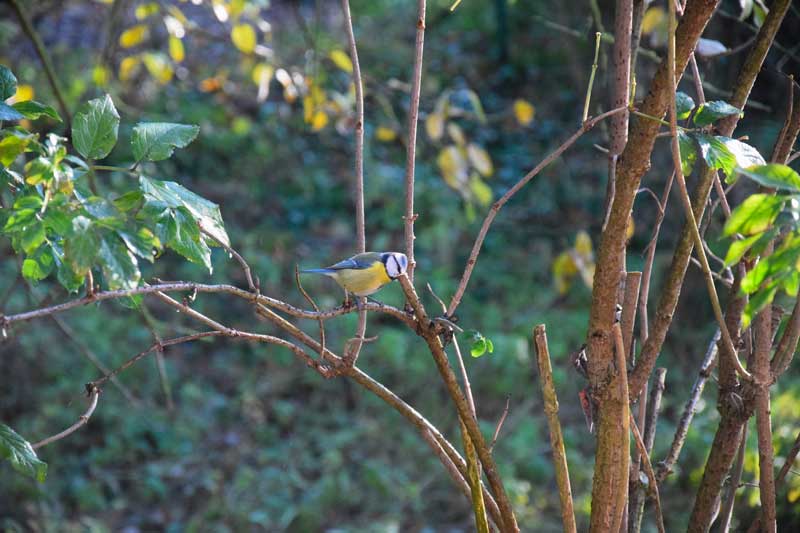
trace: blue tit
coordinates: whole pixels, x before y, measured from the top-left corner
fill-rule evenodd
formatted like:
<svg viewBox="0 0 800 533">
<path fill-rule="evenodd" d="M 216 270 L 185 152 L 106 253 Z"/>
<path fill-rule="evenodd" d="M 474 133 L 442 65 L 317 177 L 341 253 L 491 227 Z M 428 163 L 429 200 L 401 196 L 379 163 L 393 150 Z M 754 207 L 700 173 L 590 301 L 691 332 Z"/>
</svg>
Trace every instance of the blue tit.
<svg viewBox="0 0 800 533">
<path fill-rule="evenodd" d="M 351 293 L 359 297 L 371 295 L 407 271 L 408 261 L 406 255 L 396 252 L 365 252 L 325 268 L 301 270 L 305 273 L 317 273 L 331 277 L 344 289 L 346 294 Z"/>
</svg>

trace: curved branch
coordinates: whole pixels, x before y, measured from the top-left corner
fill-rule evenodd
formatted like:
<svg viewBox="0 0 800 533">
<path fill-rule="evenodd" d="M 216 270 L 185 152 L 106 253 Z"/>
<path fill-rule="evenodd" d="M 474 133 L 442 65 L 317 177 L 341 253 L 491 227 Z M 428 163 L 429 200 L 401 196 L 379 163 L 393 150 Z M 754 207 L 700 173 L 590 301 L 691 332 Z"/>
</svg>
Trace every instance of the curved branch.
<svg viewBox="0 0 800 533">
<path fill-rule="evenodd" d="M 87 393 L 90 399 L 88 408 L 84 414 L 80 416 L 77 422 L 61 432 L 46 438 L 32 445 L 32 449 L 37 449 L 51 443 L 64 438 L 70 435 L 88 423 L 88 421 L 97 407 L 100 391 L 97 387 L 92 384 L 87 384 Z"/>
<path fill-rule="evenodd" d="M 447 310 L 447 315 L 452 316 L 460 303 L 468 284 L 484 240 L 493 221 L 502 207 L 521 189 L 551 163 L 574 144 L 582 135 L 590 130 L 598 123 L 605 119 L 627 110 L 627 105 L 606 112 L 588 120 L 568 139 L 546 157 L 502 196 L 498 201 L 493 204 L 484 220 L 474 243 L 468 259 L 460 282 Z"/>
</svg>

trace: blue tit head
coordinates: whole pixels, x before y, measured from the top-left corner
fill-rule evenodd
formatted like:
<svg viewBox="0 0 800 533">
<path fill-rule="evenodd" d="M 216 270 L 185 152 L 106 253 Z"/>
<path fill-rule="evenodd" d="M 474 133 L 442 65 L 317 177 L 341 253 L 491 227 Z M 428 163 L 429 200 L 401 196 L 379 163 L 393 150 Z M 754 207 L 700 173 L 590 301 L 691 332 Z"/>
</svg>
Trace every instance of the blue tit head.
<svg viewBox="0 0 800 533">
<path fill-rule="evenodd" d="M 385 267 L 388 277 L 393 280 L 397 279 L 402 274 L 406 272 L 408 265 L 408 260 L 405 254 L 396 252 L 386 252 L 381 254 L 381 260 Z"/>
</svg>

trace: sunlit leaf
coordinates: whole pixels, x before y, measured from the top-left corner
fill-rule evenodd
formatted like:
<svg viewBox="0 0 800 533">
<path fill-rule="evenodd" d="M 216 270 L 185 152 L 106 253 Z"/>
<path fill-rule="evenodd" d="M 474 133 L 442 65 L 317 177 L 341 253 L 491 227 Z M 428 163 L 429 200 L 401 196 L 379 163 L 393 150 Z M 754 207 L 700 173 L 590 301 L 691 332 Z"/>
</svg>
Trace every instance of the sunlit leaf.
<svg viewBox="0 0 800 533">
<path fill-rule="evenodd" d="M 92 77 L 94 84 L 99 87 L 103 87 L 107 85 L 110 79 L 111 74 L 108 68 L 103 65 L 97 64 L 92 70 Z"/>
<path fill-rule="evenodd" d="M 534 106 L 524 99 L 516 99 L 513 104 L 513 113 L 518 123 L 523 126 L 527 126 L 533 121 L 535 114 L 535 110 Z"/>
<path fill-rule="evenodd" d="M 244 23 L 233 26 L 231 33 L 231 38 L 234 45 L 242 52 L 248 54 L 252 53 L 255 49 L 257 42 L 256 32 L 250 24 Z"/>
<path fill-rule="evenodd" d="M 91 100 L 75 115 L 72 126 L 72 138 L 74 146 L 83 157 L 90 159 L 101 159 L 107 156 L 113 148 L 117 141 L 120 118 L 110 96 L 106 94 L 103 98 Z"/>
<path fill-rule="evenodd" d="M 28 140 L 14 135 L 10 135 L 0 140 L 0 164 L 6 167 L 10 166 L 20 154 L 24 153 L 28 144 Z"/>
<path fill-rule="evenodd" d="M 170 123 L 139 123 L 134 127 L 131 141 L 134 155 L 137 161 L 145 160 L 157 161 L 169 158 L 173 153 L 175 148 L 181 148 L 185 147 L 194 140 L 199 132 L 199 126 Z"/>
<path fill-rule="evenodd" d="M 576 234 L 574 250 L 581 258 L 591 259 L 593 256 L 593 248 L 590 236 L 585 230 L 581 230 Z"/>
<path fill-rule="evenodd" d="M 430 139 L 434 141 L 438 141 L 442 138 L 444 131 L 444 117 L 439 113 L 433 112 L 426 118 L 425 125 L 426 131 Z"/>
<path fill-rule="evenodd" d="M 321 130 L 329 123 L 329 118 L 327 114 L 322 110 L 318 110 L 313 113 L 310 123 L 312 131 L 316 132 Z"/>
<path fill-rule="evenodd" d="M 724 260 L 726 266 L 730 266 L 736 263 L 738 263 L 747 252 L 758 240 L 764 237 L 765 233 L 758 233 L 744 239 L 732 241 Z"/>
<path fill-rule="evenodd" d="M 274 67 L 266 63 L 257 63 L 251 73 L 251 79 L 256 85 L 260 85 L 264 83 L 268 83 L 271 79 L 274 73 Z"/>
<path fill-rule="evenodd" d="M 159 12 L 160 8 L 159 4 L 156 2 L 151 2 L 138 5 L 135 10 L 135 16 L 137 20 L 143 20 Z"/>
<path fill-rule="evenodd" d="M 491 189 L 476 173 L 470 181 L 470 189 L 475 199 L 480 205 L 485 207 L 489 205 L 494 197 Z"/>
<path fill-rule="evenodd" d="M 39 460 L 30 443 L 5 424 L 0 423 L 0 456 L 10 462 L 12 467 L 19 472 L 25 475 L 35 479 L 39 482 L 44 482 L 47 474 L 47 464 Z"/>
<path fill-rule="evenodd" d="M 384 126 L 378 126 L 375 131 L 375 136 L 379 141 L 384 142 L 390 142 L 394 141 L 397 137 L 397 133 L 391 128 Z"/>
<path fill-rule="evenodd" d="M 167 222 L 167 238 L 166 245 L 190 261 L 203 265 L 211 271 L 211 252 L 200 231 L 194 216 L 184 207 L 179 207 L 173 211 Z"/>
<path fill-rule="evenodd" d="M 441 150 L 437 158 L 437 163 L 445 181 L 449 186 L 464 194 L 463 187 L 468 183 L 469 171 L 468 162 L 462 150 L 452 144 Z"/>
<path fill-rule="evenodd" d="M 753 20 L 754 24 L 757 28 L 761 28 L 766 17 L 770 10 L 767 8 L 762 0 L 755 0 L 753 8 Z"/>
<path fill-rule="evenodd" d="M 752 146 L 738 140 L 722 136 L 715 137 L 724 144 L 736 159 L 736 165 L 741 168 L 747 168 L 758 165 L 765 165 L 766 163 L 762 155 Z M 732 182 L 730 173 L 728 176 L 728 183 Z"/>
<path fill-rule="evenodd" d="M 700 105 L 694 116 L 693 121 L 695 125 L 700 127 L 708 125 L 722 118 L 732 115 L 742 114 L 741 109 L 735 107 L 723 101 L 712 101 Z"/>
<path fill-rule="evenodd" d="M 131 48 L 141 43 L 148 35 L 148 27 L 144 24 L 138 24 L 122 32 L 119 37 L 119 45 L 123 48 Z"/>
<path fill-rule="evenodd" d="M 712 136 L 704 134 L 692 134 L 697 141 L 700 148 L 700 152 L 706 163 L 710 168 L 722 170 L 728 176 L 732 175 L 737 163 L 737 158 L 722 140 L 722 138 Z"/>
<path fill-rule="evenodd" d="M 185 57 L 185 53 L 184 46 L 182 40 L 174 36 L 169 36 L 169 53 L 171 58 L 177 63 L 179 63 L 183 61 Z"/>
<path fill-rule="evenodd" d="M 345 52 L 339 49 L 334 49 L 329 52 L 329 57 L 334 64 L 340 69 L 346 72 L 351 73 L 353 70 L 353 64 L 349 55 Z"/>
<path fill-rule="evenodd" d="M 69 263 L 72 271 L 81 276 L 85 276 L 92 266 L 95 258 L 98 252 L 99 243 L 99 239 L 93 227 L 91 220 L 83 216 L 77 216 L 72 222 L 72 231 L 65 242 L 65 258 Z"/>
<path fill-rule="evenodd" d="M 141 59 L 137 56 L 130 56 L 123 59 L 120 63 L 118 76 L 121 81 L 127 81 L 131 79 L 135 72 L 137 68 L 141 63 Z"/>
<path fill-rule="evenodd" d="M 559 294 L 564 294 L 570 289 L 571 281 L 578 272 L 577 266 L 571 254 L 567 251 L 559 254 L 555 259 L 551 267 L 554 278 L 554 283 Z"/>
<path fill-rule="evenodd" d="M 748 328 L 755 316 L 763 309 L 773 301 L 778 289 L 778 284 L 770 284 L 770 286 L 766 287 L 755 294 L 749 299 L 742 314 L 742 329 Z"/>
<path fill-rule="evenodd" d="M 163 85 L 169 83 L 172 79 L 174 71 L 170 63 L 163 54 L 157 53 L 147 53 L 143 55 L 142 59 L 150 75 L 159 83 Z"/>
<path fill-rule="evenodd" d="M 766 187 L 794 192 L 800 192 L 800 175 L 788 166 L 780 164 L 760 164 L 762 165 L 753 166 L 738 169 L 738 172 L 761 185 Z"/>
<path fill-rule="evenodd" d="M 30 100 L 16 103 L 11 106 L 23 115 L 28 119 L 34 120 L 44 116 L 48 117 L 61 122 L 61 118 L 54 108 L 36 101 Z"/>
<path fill-rule="evenodd" d="M 8 103 L 12 104 L 29 101 L 33 99 L 35 95 L 35 92 L 32 86 L 23 84 L 17 86 L 16 92 L 8 102 Z"/>
<path fill-rule="evenodd" d="M 667 17 L 663 8 L 659 7 L 650 7 L 645 13 L 642 19 L 641 30 L 643 34 L 648 34 L 653 32 L 666 26 L 667 22 Z"/>
<path fill-rule="evenodd" d="M 454 141 L 456 145 L 461 146 L 466 145 L 466 137 L 463 132 L 460 126 L 454 122 L 448 122 L 446 127 L 449 137 Z"/>
<path fill-rule="evenodd" d="M 682 171 L 685 177 L 691 176 L 697 157 L 697 151 L 695 141 L 688 135 L 682 132 L 678 132 L 678 137 Z"/>
<path fill-rule="evenodd" d="M 763 232 L 769 228 L 781 211 L 786 200 L 785 197 L 766 194 L 753 194 L 734 209 L 724 228 L 724 235 L 729 236 L 738 233 L 747 236 Z"/>
<path fill-rule="evenodd" d="M 492 176 L 494 169 L 492 161 L 487 151 L 480 146 L 474 143 L 470 143 L 467 147 L 467 153 L 470 162 L 477 171 L 482 175 L 486 177 Z"/>
</svg>

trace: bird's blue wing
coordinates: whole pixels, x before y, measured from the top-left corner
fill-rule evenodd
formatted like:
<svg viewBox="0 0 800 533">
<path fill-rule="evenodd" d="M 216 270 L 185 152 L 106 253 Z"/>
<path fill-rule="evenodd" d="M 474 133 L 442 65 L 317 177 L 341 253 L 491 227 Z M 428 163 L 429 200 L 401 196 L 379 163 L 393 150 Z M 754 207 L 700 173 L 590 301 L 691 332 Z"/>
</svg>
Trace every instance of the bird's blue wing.
<svg viewBox="0 0 800 533">
<path fill-rule="evenodd" d="M 365 262 L 361 262 L 354 258 L 350 258 L 339 262 L 326 268 L 325 270 L 333 271 L 351 269 L 357 270 L 369 268 L 373 263 L 371 262 L 367 263 Z"/>
</svg>

